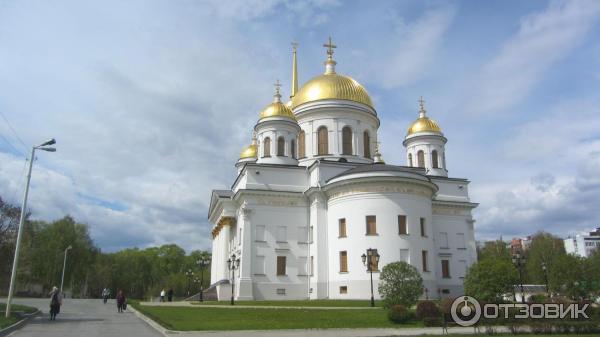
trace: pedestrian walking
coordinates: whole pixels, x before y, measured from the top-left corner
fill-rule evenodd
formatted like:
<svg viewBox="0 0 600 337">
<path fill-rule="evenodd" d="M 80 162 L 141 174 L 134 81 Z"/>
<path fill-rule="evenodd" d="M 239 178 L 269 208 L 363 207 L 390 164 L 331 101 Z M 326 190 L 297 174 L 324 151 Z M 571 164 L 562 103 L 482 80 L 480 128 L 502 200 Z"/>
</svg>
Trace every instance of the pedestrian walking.
<svg viewBox="0 0 600 337">
<path fill-rule="evenodd" d="M 118 308 L 118 312 L 120 313 L 124 312 L 125 309 L 126 311 L 126 298 L 123 291 L 121 290 L 119 290 L 116 296 L 116 299 Z"/>
<path fill-rule="evenodd" d="M 110 296 L 110 290 L 108 288 L 104 288 L 102 292 L 103 302 L 105 304 L 106 304 L 108 299 Z"/>
<path fill-rule="evenodd" d="M 59 290 L 55 285 L 50 293 L 49 292 L 50 298 L 50 320 L 54 320 L 56 319 L 56 315 L 60 312 L 60 308 L 62 304 L 62 295 Z"/>
<path fill-rule="evenodd" d="M 174 291 L 173 290 L 171 287 L 168 292 L 168 302 L 172 302 L 173 296 Z"/>
<path fill-rule="evenodd" d="M 164 289 L 162 289 L 160 293 L 160 302 L 165 302 L 165 294 L 166 294 Z"/>
</svg>

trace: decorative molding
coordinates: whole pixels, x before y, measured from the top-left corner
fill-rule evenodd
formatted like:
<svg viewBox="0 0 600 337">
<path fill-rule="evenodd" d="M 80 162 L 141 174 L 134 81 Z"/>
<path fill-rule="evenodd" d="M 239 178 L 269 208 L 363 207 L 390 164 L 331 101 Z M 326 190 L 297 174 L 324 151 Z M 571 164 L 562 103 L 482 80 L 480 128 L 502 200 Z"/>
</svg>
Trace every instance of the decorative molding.
<svg viewBox="0 0 600 337">
<path fill-rule="evenodd" d="M 235 224 L 236 222 L 236 218 L 234 217 L 230 217 L 226 216 L 228 217 L 221 217 L 218 222 L 216 226 L 213 228 L 212 233 L 213 238 L 214 238 L 220 233 L 221 229 L 225 226 L 230 226 Z"/>
<path fill-rule="evenodd" d="M 374 193 L 382 194 L 393 193 L 409 194 L 421 196 L 428 198 L 432 197 L 431 190 L 423 186 L 406 182 L 389 184 L 389 182 L 383 183 L 361 182 L 359 183 L 348 184 L 334 188 L 329 195 L 330 200 L 347 196 L 359 194 Z"/>
</svg>

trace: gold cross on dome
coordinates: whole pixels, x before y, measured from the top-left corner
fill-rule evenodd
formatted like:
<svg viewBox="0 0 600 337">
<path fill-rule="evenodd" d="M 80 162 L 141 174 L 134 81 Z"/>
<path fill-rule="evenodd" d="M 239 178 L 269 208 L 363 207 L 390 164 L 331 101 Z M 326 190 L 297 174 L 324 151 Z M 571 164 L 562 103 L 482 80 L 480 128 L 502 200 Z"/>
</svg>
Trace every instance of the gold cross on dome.
<svg viewBox="0 0 600 337">
<path fill-rule="evenodd" d="M 322 46 L 327 48 L 327 53 L 330 58 L 331 58 L 334 52 L 333 49 L 338 47 L 332 43 L 332 40 L 330 36 L 328 42 Z"/>
<path fill-rule="evenodd" d="M 280 93 L 280 89 L 282 85 L 281 85 L 279 80 L 277 79 L 275 84 L 274 84 L 276 91 L 277 95 L 278 94 Z"/>
<path fill-rule="evenodd" d="M 425 101 L 422 96 L 421 96 L 419 100 L 418 101 L 420 105 L 420 111 L 425 111 L 425 109 L 424 105 Z"/>
<path fill-rule="evenodd" d="M 294 51 L 296 50 L 299 45 L 299 43 L 294 41 L 294 42 L 291 43 L 292 46 Z"/>
</svg>

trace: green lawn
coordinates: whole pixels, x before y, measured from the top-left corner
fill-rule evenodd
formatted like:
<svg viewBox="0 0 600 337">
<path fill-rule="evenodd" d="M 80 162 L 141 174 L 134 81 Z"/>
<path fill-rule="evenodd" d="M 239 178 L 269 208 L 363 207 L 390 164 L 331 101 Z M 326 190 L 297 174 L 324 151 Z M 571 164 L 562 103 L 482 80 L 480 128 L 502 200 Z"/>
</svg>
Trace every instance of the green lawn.
<svg viewBox="0 0 600 337">
<path fill-rule="evenodd" d="M 349 309 L 331 309 L 327 310 L 311 309 L 237 308 L 230 308 L 174 307 L 142 306 L 134 304 L 136 308 L 168 329 L 184 331 L 203 330 L 237 330 L 292 329 L 330 328 L 419 327 L 423 325 L 420 321 L 401 325 L 390 323 L 387 318 L 387 311 L 380 309 L 371 310 Z"/>
<path fill-rule="evenodd" d="M 0 303 L 0 329 L 11 325 L 15 323 L 19 320 L 17 315 L 21 313 L 32 313 L 38 310 L 31 307 L 13 304 L 11 306 L 11 317 L 7 318 L 5 317 L 6 303 Z"/>
<path fill-rule="evenodd" d="M 280 300 L 278 301 L 236 301 L 234 305 L 261 306 L 277 306 L 300 307 L 370 307 L 370 301 L 366 300 Z M 191 302 L 195 305 L 230 305 L 230 301 L 205 301 L 203 302 Z M 375 306 L 382 307 L 383 305 L 381 301 L 375 301 Z"/>
</svg>

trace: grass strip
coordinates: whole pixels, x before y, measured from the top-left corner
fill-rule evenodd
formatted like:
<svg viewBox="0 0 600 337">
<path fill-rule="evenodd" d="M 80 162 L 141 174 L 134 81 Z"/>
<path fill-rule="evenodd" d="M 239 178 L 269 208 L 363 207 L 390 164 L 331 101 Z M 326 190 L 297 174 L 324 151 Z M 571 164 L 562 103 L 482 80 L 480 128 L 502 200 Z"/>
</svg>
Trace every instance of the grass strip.
<svg viewBox="0 0 600 337">
<path fill-rule="evenodd" d="M 29 314 L 37 311 L 36 308 L 20 305 L 15 304 L 11 304 L 11 316 L 8 318 L 5 317 L 6 307 L 6 303 L 0 303 L 0 329 L 7 327 L 15 323 L 20 320 L 20 315 L 24 313 Z"/>
</svg>

